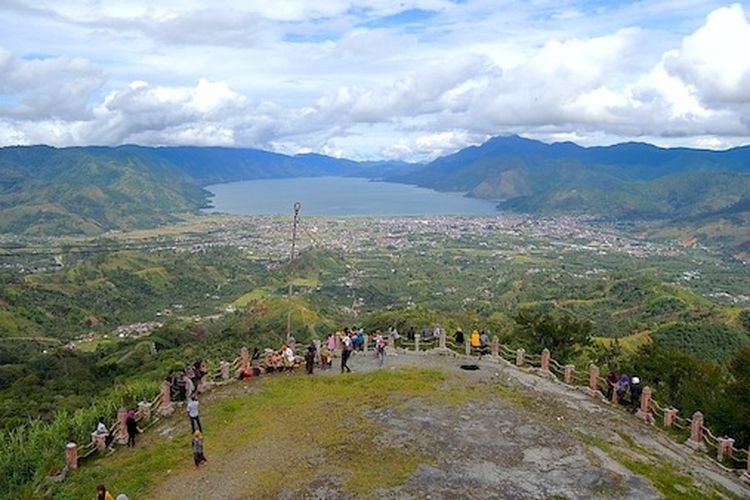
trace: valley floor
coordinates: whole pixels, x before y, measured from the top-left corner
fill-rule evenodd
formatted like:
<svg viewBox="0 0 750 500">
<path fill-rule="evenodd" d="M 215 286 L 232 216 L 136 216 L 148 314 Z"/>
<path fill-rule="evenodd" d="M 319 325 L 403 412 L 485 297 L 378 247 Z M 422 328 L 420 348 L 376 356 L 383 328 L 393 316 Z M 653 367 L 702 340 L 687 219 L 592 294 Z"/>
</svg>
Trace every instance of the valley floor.
<svg viewBox="0 0 750 500">
<path fill-rule="evenodd" d="M 342 375 L 335 369 L 308 376 L 300 373 L 271 375 L 214 389 L 201 399 L 207 464 L 195 471 L 191 462 L 189 426 L 183 408 L 148 432 L 134 450 L 120 448 L 114 455 L 84 464 L 57 493 L 60 498 L 91 498 L 96 484 L 103 481 L 114 493 L 126 493 L 132 498 L 355 498 L 712 498 L 749 497 L 750 491 L 705 458 L 629 414 L 561 384 L 494 361 L 481 362 L 479 371 L 460 370 L 461 358 L 398 353 L 387 357 L 385 367 L 379 367 L 373 355 L 355 354 L 350 365 L 355 373 Z"/>
</svg>

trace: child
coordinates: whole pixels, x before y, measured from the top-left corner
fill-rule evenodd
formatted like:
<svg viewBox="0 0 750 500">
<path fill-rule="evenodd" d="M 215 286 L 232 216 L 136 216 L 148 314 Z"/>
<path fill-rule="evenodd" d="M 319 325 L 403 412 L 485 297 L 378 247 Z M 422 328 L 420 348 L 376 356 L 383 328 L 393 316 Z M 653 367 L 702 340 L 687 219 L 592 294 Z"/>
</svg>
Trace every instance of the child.
<svg viewBox="0 0 750 500">
<path fill-rule="evenodd" d="M 207 463 L 207 460 L 204 455 L 203 450 L 203 441 L 201 432 L 198 430 L 196 430 L 193 435 L 192 445 L 194 462 L 194 468 L 198 468 L 202 463 Z"/>
</svg>

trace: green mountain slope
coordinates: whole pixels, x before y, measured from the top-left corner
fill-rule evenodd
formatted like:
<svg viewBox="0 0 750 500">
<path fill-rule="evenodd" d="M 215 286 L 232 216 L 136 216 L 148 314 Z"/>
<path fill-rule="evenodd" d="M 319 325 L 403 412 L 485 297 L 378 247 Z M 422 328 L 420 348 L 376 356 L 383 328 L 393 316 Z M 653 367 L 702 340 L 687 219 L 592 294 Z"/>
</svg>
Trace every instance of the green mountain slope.
<svg viewBox="0 0 750 500">
<path fill-rule="evenodd" d="M 7 148 L 0 150 L 0 231 L 38 235 L 77 234 L 93 234 L 111 229 L 133 229 L 176 221 L 174 213 L 193 212 L 205 204 L 207 193 L 192 180 L 163 161 L 150 160 L 129 152 L 104 148 L 73 148 L 61 150 L 45 147 Z"/>
</svg>

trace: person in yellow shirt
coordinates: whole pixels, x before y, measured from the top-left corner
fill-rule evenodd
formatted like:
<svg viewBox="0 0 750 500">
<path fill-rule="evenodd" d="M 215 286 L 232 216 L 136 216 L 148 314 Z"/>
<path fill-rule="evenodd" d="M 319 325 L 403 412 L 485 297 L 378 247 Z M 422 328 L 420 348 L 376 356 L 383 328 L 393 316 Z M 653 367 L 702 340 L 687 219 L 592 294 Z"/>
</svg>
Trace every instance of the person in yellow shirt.
<svg viewBox="0 0 750 500">
<path fill-rule="evenodd" d="M 470 341 L 472 349 L 473 348 L 479 349 L 481 345 L 480 336 L 478 330 L 474 329 L 471 334 L 470 337 Z"/>
</svg>

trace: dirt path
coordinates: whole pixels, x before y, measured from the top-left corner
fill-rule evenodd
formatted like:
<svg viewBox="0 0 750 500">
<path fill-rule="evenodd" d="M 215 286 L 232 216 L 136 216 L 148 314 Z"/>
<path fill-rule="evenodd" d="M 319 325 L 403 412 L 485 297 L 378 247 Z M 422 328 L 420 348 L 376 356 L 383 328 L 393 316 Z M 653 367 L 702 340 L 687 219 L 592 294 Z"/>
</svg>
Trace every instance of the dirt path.
<svg viewBox="0 0 750 500">
<path fill-rule="evenodd" d="M 448 373 L 444 390 L 459 389 L 482 395 L 457 405 L 438 404 L 425 398 L 406 399 L 397 404 L 361 408 L 362 418 L 378 427 L 364 436 L 355 432 L 335 440 L 321 440 L 298 423 L 289 420 L 290 434 L 244 440 L 238 436 L 235 445 L 209 456 L 210 465 L 197 471 L 174 471 L 148 497 L 164 499 L 203 498 L 230 499 L 257 498 L 260 485 L 277 482 L 278 498 L 347 498 L 354 497 L 395 498 L 659 498 L 665 495 L 696 499 L 704 496 L 750 498 L 750 490 L 725 474 L 710 461 L 629 414 L 567 386 L 499 362 L 489 360 L 479 363 L 479 371 L 460 370 L 461 357 L 401 353 L 387 357 L 385 367 L 379 367 L 373 355 L 356 354 L 349 363 L 356 374 L 384 370 L 397 373 L 402 369 L 418 367 Z M 417 468 L 402 480 L 383 486 L 374 485 L 352 491 L 352 471 L 340 467 L 341 456 L 362 459 L 363 448 L 374 446 L 398 463 L 403 457 L 418 457 Z M 234 394 L 254 393 L 255 388 L 234 385 L 207 395 L 208 401 Z M 343 377 L 336 369 L 316 373 L 315 377 Z M 269 418 L 285 419 L 285 413 L 269 410 Z M 207 419 L 205 425 L 222 425 Z M 389 468 L 388 460 L 376 466 Z"/>
</svg>

